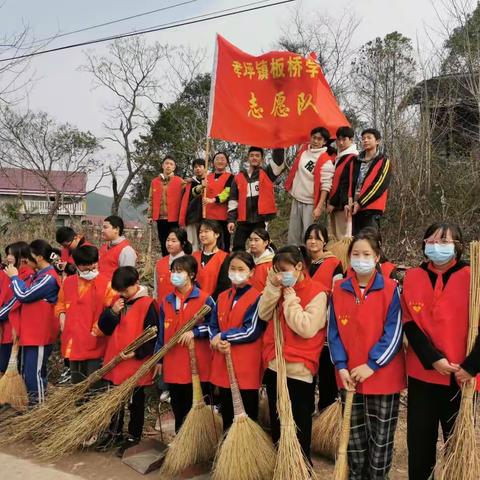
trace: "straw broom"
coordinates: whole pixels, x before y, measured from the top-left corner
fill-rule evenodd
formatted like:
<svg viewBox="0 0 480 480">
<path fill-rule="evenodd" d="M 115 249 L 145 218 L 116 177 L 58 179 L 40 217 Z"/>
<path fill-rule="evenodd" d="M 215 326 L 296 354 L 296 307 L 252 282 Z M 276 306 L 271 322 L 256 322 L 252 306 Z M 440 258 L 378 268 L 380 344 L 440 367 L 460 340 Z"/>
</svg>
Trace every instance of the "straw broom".
<svg viewBox="0 0 480 480">
<path fill-rule="evenodd" d="M 312 444 L 311 442 L 312 451 L 321 455 L 329 459 L 334 460 L 338 450 L 342 419 L 342 411 L 340 398 L 335 402 L 326 408 L 318 415 L 314 418 L 312 428 Z"/>
<path fill-rule="evenodd" d="M 9 404 L 14 409 L 18 411 L 25 411 L 28 407 L 28 395 L 26 386 L 24 381 L 18 370 L 18 351 L 19 349 L 18 340 L 15 340 L 13 344 L 6 372 L 0 379 L 0 404 Z"/>
<path fill-rule="evenodd" d="M 230 351 L 225 356 L 230 383 L 234 412 L 234 420 L 217 452 L 212 475 L 212 480 L 271 480 L 274 471 L 276 451 L 271 439 L 256 422 L 249 418 L 245 411 L 233 365 Z"/>
<path fill-rule="evenodd" d="M 176 476 L 192 465 L 209 461 L 214 458 L 216 449 L 221 436 L 221 420 L 213 411 L 211 407 L 205 404 L 196 359 L 194 342 L 188 346 L 192 376 L 193 398 L 192 406 L 180 430 L 169 447 L 160 474 L 170 476 Z"/>
<path fill-rule="evenodd" d="M 78 401 L 87 395 L 91 387 L 101 380 L 104 375 L 110 371 L 123 360 L 122 355 L 127 355 L 134 351 L 142 345 L 156 336 L 158 327 L 149 327 L 136 339 L 124 348 L 123 351 L 80 383 L 57 389 L 52 392 L 44 402 L 23 415 L 14 417 L 1 426 L 6 433 L 5 438 L 0 439 L 0 445 L 23 441 L 29 438 L 41 439 L 46 437 L 52 429 L 61 425 L 70 418 Z"/>
<path fill-rule="evenodd" d="M 460 407 L 451 436 L 443 447 L 444 459 L 438 475 L 439 480 L 475 480 L 480 478 L 480 461 L 475 432 L 475 398 L 476 382 L 475 378 L 462 385 L 461 390 L 462 397 Z M 467 355 L 472 351 L 478 334 L 480 313 L 480 241 L 470 242 L 470 253 L 471 259 L 469 317 L 469 326 L 467 342 Z"/>
<path fill-rule="evenodd" d="M 349 471 L 348 468 L 348 455 L 347 457 L 349 439 L 350 435 L 351 417 L 353 402 L 355 391 L 353 390 L 346 390 L 345 408 L 344 409 L 339 443 L 338 454 L 336 459 L 333 480 L 348 480 Z"/>
<path fill-rule="evenodd" d="M 113 416 L 130 398 L 139 380 L 151 370 L 158 362 L 179 340 L 182 335 L 189 330 L 212 309 L 205 304 L 192 318 L 181 327 L 161 349 L 140 366 L 136 373 L 119 385 L 112 388 L 105 392 L 94 397 L 90 402 L 76 407 L 73 411 L 71 420 L 50 432 L 49 436 L 38 445 L 38 456 L 43 459 L 58 459 L 78 449 L 94 435 L 99 436 L 108 430 Z"/>
<path fill-rule="evenodd" d="M 336 257 L 341 261 L 344 273 L 346 272 L 349 266 L 349 262 L 348 251 L 352 241 L 352 220 L 350 216 L 347 223 L 347 233 L 345 237 L 327 246 L 328 250 Z"/>
<path fill-rule="evenodd" d="M 275 350 L 277 370 L 277 410 L 280 421 L 281 429 L 280 438 L 278 444 L 278 451 L 273 480 L 296 480 L 317 479 L 316 473 L 315 475 L 313 468 L 304 454 L 297 437 L 295 421 L 294 421 L 287 381 L 286 368 L 286 363 L 283 354 L 283 334 L 277 309 L 275 309 L 273 318 L 275 330 Z"/>
</svg>

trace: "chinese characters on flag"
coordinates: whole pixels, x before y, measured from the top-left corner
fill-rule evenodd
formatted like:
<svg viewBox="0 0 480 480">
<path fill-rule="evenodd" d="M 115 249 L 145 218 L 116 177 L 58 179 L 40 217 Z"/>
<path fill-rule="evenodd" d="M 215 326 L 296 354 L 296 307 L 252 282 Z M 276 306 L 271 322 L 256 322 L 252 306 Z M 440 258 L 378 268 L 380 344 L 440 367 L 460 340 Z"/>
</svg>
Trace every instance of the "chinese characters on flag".
<svg viewBox="0 0 480 480">
<path fill-rule="evenodd" d="M 284 147 L 308 141 L 311 128 L 325 125 L 333 135 L 339 126 L 349 125 L 336 100 L 317 62 L 312 58 L 306 58 L 290 52 L 271 52 L 255 57 L 242 51 L 217 34 L 217 44 L 210 99 L 209 126 L 208 137 L 263 147 Z"/>
</svg>

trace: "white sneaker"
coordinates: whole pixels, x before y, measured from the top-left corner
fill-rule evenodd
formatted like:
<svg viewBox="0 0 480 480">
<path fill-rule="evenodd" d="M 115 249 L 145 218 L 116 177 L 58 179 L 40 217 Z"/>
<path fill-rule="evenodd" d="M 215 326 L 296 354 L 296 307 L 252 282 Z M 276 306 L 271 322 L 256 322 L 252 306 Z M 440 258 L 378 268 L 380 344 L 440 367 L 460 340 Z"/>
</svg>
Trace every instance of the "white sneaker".
<svg viewBox="0 0 480 480">
<path fill-rule="evenodd" d="M 164 391 L 163 391 L 160 396 L 160 402 L 164 402 L 170 403 L 170 394 L 168 390 Z"/>
</svg>

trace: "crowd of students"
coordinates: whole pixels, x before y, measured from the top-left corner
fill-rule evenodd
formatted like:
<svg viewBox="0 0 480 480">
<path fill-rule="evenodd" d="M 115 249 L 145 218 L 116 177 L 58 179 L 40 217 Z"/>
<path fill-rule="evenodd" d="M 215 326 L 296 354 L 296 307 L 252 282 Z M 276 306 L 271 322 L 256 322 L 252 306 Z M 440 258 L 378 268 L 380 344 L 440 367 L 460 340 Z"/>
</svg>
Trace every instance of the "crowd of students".
<svg viewBox="0 0 480 480">
<path fill-rule="evenodd" d="M 408 429 L 409 479 L 429 479 L 435 464 L 439 424 L 446 439 L 450 434 L 460 403 L 459 386 L 480 372 L 480 343 L 465 357 L 468 324 L 469 266 L 462 260 L 463 240 L 459 227 L 449 223 L 435 223 L 428 227 L 421 244 L 424 263 L 407 271 L 401 288 L 395 276 L 395 266 L 384 259 L 378 221 L 385 208 L 391 167 L 379 146 L 380 134 L 371 128 L 362 132 L 363 151 L 358 153 L 353 144 L 353 130 L 343 126 L 336 134 L 337 156 L 326 128 L 313 129 L 310 144 L 300 150 L 285 186 L 293 198 L 288 238 L 290 244 L 277 250 L 269 238 L 268 223 L 276 214 L 274 183 L 284 167 L 284 151 L 276 150 L 270 163 L 265 166 L 263 149 L 250 147 L 247 169 L 235 175 L 228 171 L 228 155 L 218 152 L 213 159 L 214 171 L 207 174 L 203 159 L 193 162 L 195 177 L 187 182 L 174 175 L 175 163 L 171 156 L 164 159 L 162 173 L 152 181 L 150 218 L 157 223 L 163 257 L 156 263 L 153 295 L 139 283 L 135 251 L 124 236 L 121 217 L 108 216 L 103 223 L 104 244 L 98 249 L 68 227 L 59 228 L 56 240 L 63 247 L 59 258 L 47 241 L 17 242 L 6 247 L 6 265 L 0 274 L 0 318 L 1 324 L 0 373 L 5 371 L 13 341 L 18 339 L 21 349 L 21 367 L 32 405 L 44 400 L 47 387 L 47 362 L 60 331 L 62 356 L 70 361 L 71 382 L 76 384 L 120 352 L 148 326 L 158 325 L 158 336 L 116 366 L 103 380 L 116 386 L 132 375 L 148 357 L 163 346 L 203 305 L 210 305 L 211 312 L 173 347 L 151 373 L 139 382 L 129 403 L 130 416 L 127 435 L 123 435 L 123 410 L 116 415 L 107 436 L 94 443 L 98 449 L 116 445 L 120 453 L 140 440 L 144 424 L 145 388 L 161 375 L 169 391 L 177 432 L 192 405 L 192 384 L 188 349 L 194 346 L 203 393 L 209 402 L 219 407 L 225 431 L 233 422 L 233 406 L 224 354 L 230 351 L 246 413 L 255 421 L 258 417 L 260 386 L 265 385 L 269 402 L 271 436 L 277 442 L 281 433 L 276 407 L 277 363 L 274 338 L 274 318 L 278 318 L 283 334 L 288 386 L 298 439 L 309 460 L 313 412 L 322 411 L 348 390 L 355 390 L 348 455 L 351 479 L 386 479 L 390 470 L 401 392 L 408 387 Z M 348 235 L 351 221 L 354 235 L 348 253 L 350 266 L 345 272 L 340 261 L 328 250 L 329 233 L 340 239 Z M 331 217 L 330 232 L 318 221 L 324 210 Z"/>
</svg>

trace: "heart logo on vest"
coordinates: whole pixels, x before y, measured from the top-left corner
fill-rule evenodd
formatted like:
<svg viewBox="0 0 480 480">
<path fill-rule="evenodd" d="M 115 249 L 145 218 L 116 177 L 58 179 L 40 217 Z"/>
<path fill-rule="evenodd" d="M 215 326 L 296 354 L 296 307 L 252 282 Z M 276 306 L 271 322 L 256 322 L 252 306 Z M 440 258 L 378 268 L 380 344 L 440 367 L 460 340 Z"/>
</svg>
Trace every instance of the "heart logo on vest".
<svg viewBox="0 0 480 480">
<path fill-rule="evenodd" d="M 165 319 L 164 324 L 164 329 L 168 329 L 171 325 L 173 322 L 173 320 L 171 319 Z"/>
<path fill-rule="evenodd" d="M 349 316 L 348 315 L 344 315 L 339 318 L 342 325 L 344 326 L 348 323 L 349 319 Z"/>
<path fill-rule="evenodd" d="M 424 305 L 423 303 L 418 302 L 412 303 L 411 301 L 410 305 L 412 308 L 416 313 L 420 313 Z"/>
</svg>

